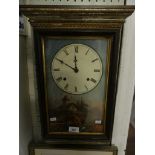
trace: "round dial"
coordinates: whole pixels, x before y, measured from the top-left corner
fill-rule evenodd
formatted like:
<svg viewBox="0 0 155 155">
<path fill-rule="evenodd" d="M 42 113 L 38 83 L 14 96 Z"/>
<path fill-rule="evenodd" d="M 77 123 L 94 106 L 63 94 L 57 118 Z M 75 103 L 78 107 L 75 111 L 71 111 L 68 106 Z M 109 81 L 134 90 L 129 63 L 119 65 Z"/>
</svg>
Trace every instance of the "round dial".
<svg viewBox="0 0 155 155">
<path fill-rule="evenodd" d="M 64 47 L 58 51 L 53 59 L 51 69 L 53 78 L 58 87 L 64 91 L 68 93 L 75 94 L 81 94 L 89 92 L 91 90 L 96 87 L 100 80 L 102 75 L 102 64 L 101 60 L 99 56 L 96 52 L 95 50 L 88 46 L 83 44 L 71 44 Z"/>
</svg>

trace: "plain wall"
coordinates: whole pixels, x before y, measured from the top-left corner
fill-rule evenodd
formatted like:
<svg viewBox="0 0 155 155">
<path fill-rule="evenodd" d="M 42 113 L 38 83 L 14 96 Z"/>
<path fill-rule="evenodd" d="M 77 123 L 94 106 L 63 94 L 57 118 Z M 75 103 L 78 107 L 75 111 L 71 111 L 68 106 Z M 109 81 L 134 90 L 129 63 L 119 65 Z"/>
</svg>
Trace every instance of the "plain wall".
<svg viewBox="0 0 155 155">
<path fill-rule="evenodd" d="M 29 143 L 32 138 L 32 120 L 31 113 L 29 96 L 28 81 L 28 77 L 27 62 L 27 58 L 26 41 L 26 36 L 20 36 L 19 39 L 19 155 L 28 155 L 28 145 Z"/>
<path fill-rule="evenodd" d="M 135 20 L 135 15 L 133 14 L 132 16 L 128 17 L 124 26 L 123 37 L 122 44 L 121 57 L 119 75 L 118 86 L 116 104 L 115 111 L 115 115 L 113 131 L 112 143 L 116 145 L 117 146 L 119 150 L 118 155 L 124 155 L 125 153 L 128 135 L 129 126 L 130 122 L 131 112 L 133 100 L 134 93 L 135 77 L 135 38 L 134 33 L 135 35 L 134 26 Z"/>
</svg>

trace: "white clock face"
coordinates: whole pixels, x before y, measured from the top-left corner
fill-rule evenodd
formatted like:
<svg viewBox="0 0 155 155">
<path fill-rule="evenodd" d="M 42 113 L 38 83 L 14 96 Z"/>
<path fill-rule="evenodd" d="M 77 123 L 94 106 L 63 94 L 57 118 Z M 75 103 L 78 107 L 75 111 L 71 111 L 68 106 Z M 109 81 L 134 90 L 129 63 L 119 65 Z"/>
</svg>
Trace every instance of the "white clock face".
<svg viewBox="0 0 155 155">
<path fill-rule="evenodd" d="M 91 90 L 96 87 L 100 80 L 102 75 L 102 64 L 101 60 L 99 56 L 96 52 L 95 50 L 88 46 L 83 44 L 71 44 L 64 47 L 57 52 L 52 62 L 51 67 L 52 75 L 55 82 L 59 88 L 68 93 L 75 94 L 81 94 L 89 92 Z"/>
</svg>

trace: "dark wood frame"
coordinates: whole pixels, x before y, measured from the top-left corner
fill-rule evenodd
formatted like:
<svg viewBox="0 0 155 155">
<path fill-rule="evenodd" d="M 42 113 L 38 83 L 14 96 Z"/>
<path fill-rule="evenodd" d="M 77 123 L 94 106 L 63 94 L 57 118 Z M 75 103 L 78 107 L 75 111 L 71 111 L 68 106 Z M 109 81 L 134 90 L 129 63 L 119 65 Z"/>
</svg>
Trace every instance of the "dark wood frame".
<svg viewBox="0 0 155 155">
<path fill-rule="evenodd" d="M 29 146 L 29 155 L 35 155 L 35 149 L 57 149 L 62 150 L 60 149 L 67 150 L 73 150 L 88 151 L 96 151 L 111 152 L 114 154 L 112 155 L 117 155 L 118 151 L 117 147 L 113 145 L 111 146 L 99 146 L 97 145 L 89 147 L 85 147 L 84 145 L 78 145 L 78 148 L 77 145 L 62 145 L 52 144 L 54 145 L 43 143 L 30 143 Z"/>
<path fill-rule="evenodd" d="M 119 70 L 120 51 L 121 47 L 121 42 L 123 26 L 126 17 L 130 15 L 134 10 L 134 6 L 101 6 L 103 7 L 95 6 L 45 6 L 24 5 L 20 6 L 20 11 L 29 18 L 29 20 L 33 28 L 34 36 L 35 51 L 36 61 L 36 68 L 38 88 L 38 92 L 40 108 L 41 119 L 42 125 L 42 134 L 45 141 L 55 144 L 80 144 L 107 145 L 111 144 L 112 133 L 114 117 L 115 106 L 117 89 L 117 85 Z M 42 85 L 42 81 L 44 81 L 43 72 L 43 67 L 41 47 L 41 37 L 47 35 L 58 36 L 62 35 L 67 36 L 72 36 L 76 34 L 78 35 L 93 36 L 102 36 L 107 35 L 113 38 L 111 53 L 110 61 L 109 80 L 108 86 L 107 107 L 107 115 L 106 130 L 105 135 L 101 136 L 93 135 L 72 135 L 68 136 L 64 135 L 48 135 L 47 132 L 46 115 L 45 117 L 46 111 L 45 106 L 42 105 L 46 102 L 45 101 L 44 82 Z"/>
<path fill-rule="evenodd" d="M 40 101 L 40 105 L 41 113 L 40 111 L 42 122 L 42 129 L 43 137 L 45 137 L 45 139 L 50 139 L 63 140 L 64 143 L 70 143 L 69 139 L 72 140 L 72 143 L 93 143 L 95 139 L 95 144 L 98 140 L 98 143 L 109 144 L 112 136 L 112 131 L 114 112 L 115 102 L 117 83 L 118 66 L 119 54 L 119 46 L 118 48 L 119 42 L 119 37 L 121 33 L 121 30 L 117 31 L 112 31 L 112 29 L 109 33 L 108 30 L 93 30 L 89 31 L 81 30 L 72 30 L 66 31 L 68 30 L 62 31 L 64 30 L 54 31 L 51 30 L 43 31 L 34 30 L 35 51 L 37 51 L 36 54 L 36 65 L 37 73 L 39 96 L 41 103 Z M 61 134 L 51 134 L 53 135 L 48 134 L 47 125 L 47 120 L 46 122 L 47 117 L 46 113 L 47 113 L 45 104 L 41 104 L 46 102 L 46 95 L 44 89 L 44 85 L 45 83 L 40 84 L 41 81 L 45 81 L 44 76 L 42 53 L 41 38 L 44 36 L 48 36 L 46 35 L 59 36 L 68 36 L 73 35 L 77 36 L 78 35 L 83 36 L 81 35 L 90 36 L 98 36 L 100 37 L 105 35 L 113 38 L 111 53 L 110 63 L 109 78 L 108 92 L 107 101 L 107 105 L 106 118 L 107 116 L 105 135 L 79 135 L 75 134 L 70 136 Z M 79 142 L 76 140 L 79 139 Z"/>
</svg>

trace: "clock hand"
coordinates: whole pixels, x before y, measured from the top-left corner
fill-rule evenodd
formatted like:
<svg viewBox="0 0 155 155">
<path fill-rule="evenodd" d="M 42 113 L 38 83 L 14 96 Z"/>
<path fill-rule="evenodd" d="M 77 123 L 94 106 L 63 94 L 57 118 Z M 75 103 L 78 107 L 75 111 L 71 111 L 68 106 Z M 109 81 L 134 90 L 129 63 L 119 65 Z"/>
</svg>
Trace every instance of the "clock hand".
<svg viewBox="0 0 155 155">
<path fill-rule="evenodd" d="M 75 68 L 77 68 L 77 63 L 76 54 L 75 57 Z"/>
<path fill-rule="evenodd" d="M 77 67 L 77 62 L 76 53 L 78 53 L 78 46 L 75 46 L 74 58 L 75 70 L 76 74 L 79 70 Z"/>
<path fill-rule="evenodd" d="M 77 61 L 76 54 L 74 57 L 75 69 L 78 70 L 77 65 Z"/>
<path fill-rule="evenodd" d="M 65 63 L 61 60 L 57 58 L 55 59 L 58 60 L 60 63 L 61 61 L 61 64 Z"/>
<path fill-rule="evenodd" d="M 60 62 L 62 63 L 60 64 L 63 64 L 74 70 L 76 72 L 77 72 L 76 69 L 65 63 L 64 62 L 64 61 L 57 58 L 55 59 L 58 60 Z"/>
<path fill-rule="evenodd" d="M 63 62 L 63 64 L 69 67 L 75 71 L 75 68 L 74 68 L 67 64 Z"/>
</svg>

